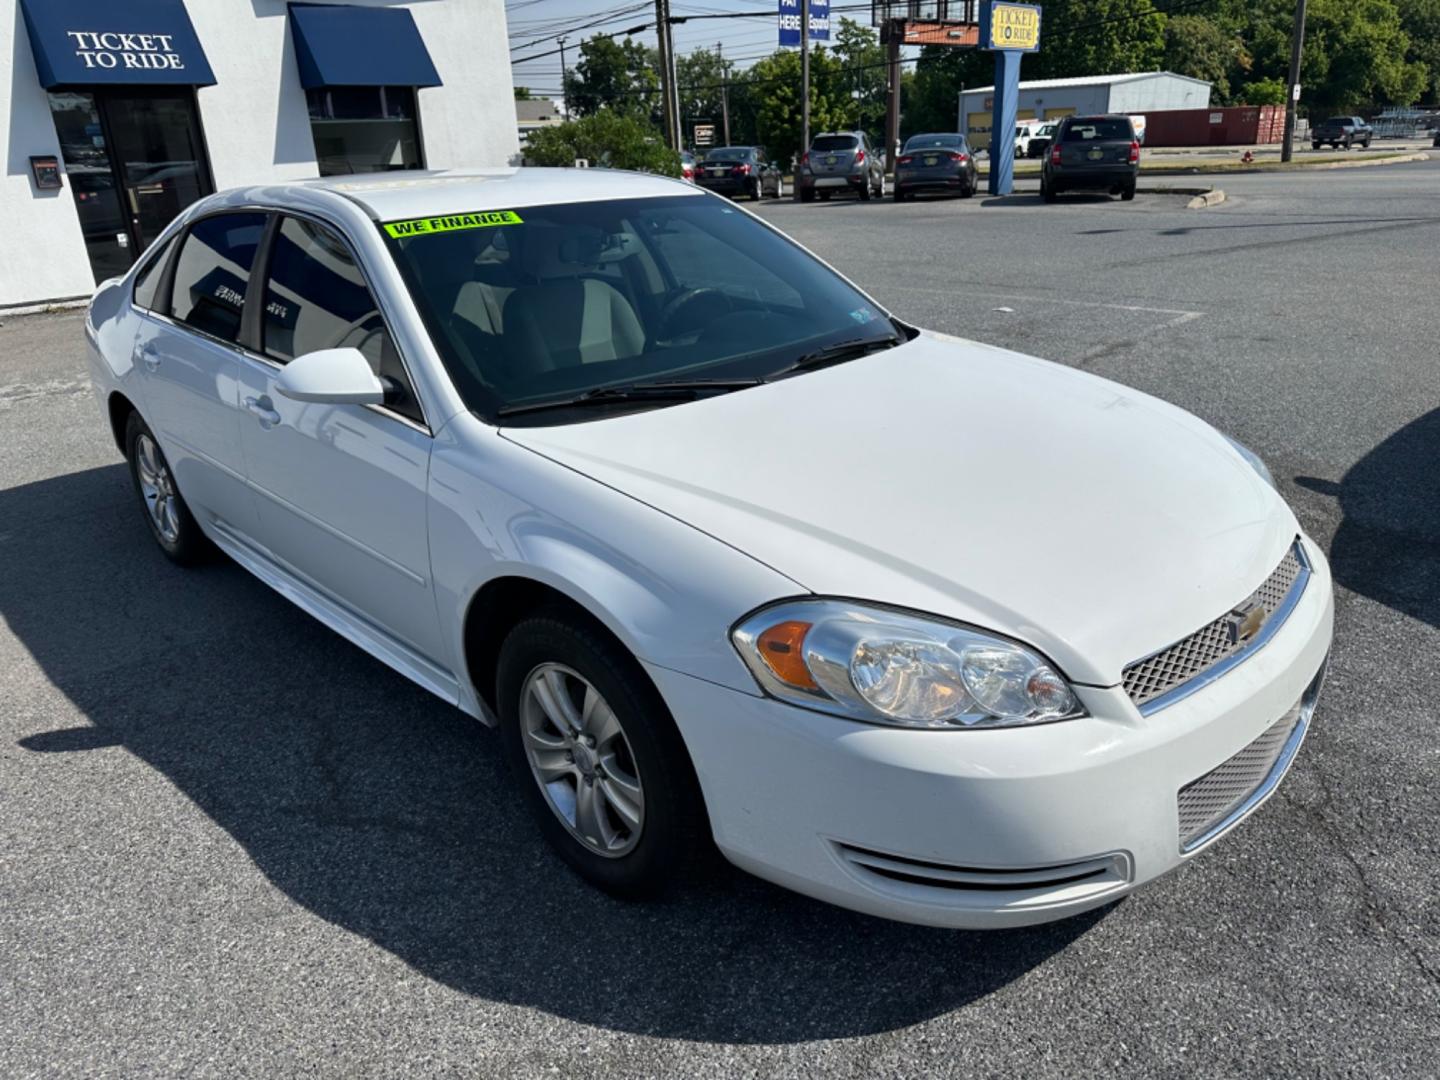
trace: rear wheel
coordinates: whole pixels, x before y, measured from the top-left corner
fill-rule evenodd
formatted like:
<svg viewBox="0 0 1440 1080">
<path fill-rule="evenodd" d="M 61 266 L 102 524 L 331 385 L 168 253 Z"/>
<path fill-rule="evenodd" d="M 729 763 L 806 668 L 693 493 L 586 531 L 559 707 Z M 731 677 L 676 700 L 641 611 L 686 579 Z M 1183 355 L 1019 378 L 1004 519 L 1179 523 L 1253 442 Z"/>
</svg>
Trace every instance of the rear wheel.
<svg viewBox="0 0 1440 1080">
<path fill-rule="evenodd" d="M 906 196 L 903 190 L 900 186 L 897 185 L 892 188 L 892 199 L 896 202 L 903 202 Z"/>
<path fill-rule="evenodd" d="M 506 749 L 524 796 L 549 844 L 577 873 L 602 889 L 624 896 L 647 896 L 663 890 L 705 846 L 704 809 L 684 745 L 666 707 L 633 658 L 613 639 L 562 611 L 542 612 L 523 621 L 507 636 L 499 656 L 497 694 Z"/>
<path fill-rule="evenodd" d="M 859 198 L 863 201 L 869 201 L 873 195 L 873 186 L 867 177 L 858 192 Z"/>
<path fill-rule="evenodd" d="M 1133 201 L 1136 195 L 1136 188 L 1133 184 L 1121 190 L 1121 197 L 1122 201 Z"/>
<path fill-rule="evenodd" d="M 809 203 L 813 201 L 815 197 L 814 189 L 804 188 L 799 188 L 797 191 L 798 200 L 804 203 Z"/>
<path fill-rule="evenodd" d="M 127 421 L 125 441 L 133 486 L 140 499 L 151 534 L 166 556 L 179 565 L 196 565 L 210 553 L 210 546 L 180 493 L 169 465 L 152 432 L 137 412 L 132 412 Z"/>
</svg>

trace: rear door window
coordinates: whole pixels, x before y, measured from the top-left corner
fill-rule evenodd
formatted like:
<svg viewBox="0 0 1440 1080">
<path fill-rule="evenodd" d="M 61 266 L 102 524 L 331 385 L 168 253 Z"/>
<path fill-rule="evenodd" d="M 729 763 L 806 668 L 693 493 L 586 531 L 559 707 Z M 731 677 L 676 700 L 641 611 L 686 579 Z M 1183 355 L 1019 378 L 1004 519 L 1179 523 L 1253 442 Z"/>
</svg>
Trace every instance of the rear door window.
<svg viewBox="0 0 1440 1080">
<path fill-rule="evenodd" d="M 858 139 L 852 135 L 818 136 L 813 142 L 812 149 L 818 151 L 852 150 L 858 146 Z"/>
<path fill-rule="evenodd" d="M 262 316 L 264 352 L 282 364 L 312 351 L 353 346 L 364 355 L 377 375 L 390 380 L 402 393 L 386 406 L 419 423 L 424 419 L 405 368 L 376 302 L 346 242 L 331 229 L 307 219 L 284 217 L 272 243 Z"/>
<path fill-rule="evenodd" d="M 267 214 L 256 212 L 211 215 L 198 221 L 190 227 L 180 250 L 174 275 L 170 313 L 177 321 L 225 342 L 236 343 L 240 332 L 244 301 L 254 259 L 267 219 Z"/>
<path fill-rule="evenodd" d="M 172 236 L 152 254 L 136 276 L 133 294 L 133 302 L 136 307 L 146 310 L 154 309 L 159 286 L 164 274 L 164 269 L 169 253 L 175 244 Z"/>
</svg>

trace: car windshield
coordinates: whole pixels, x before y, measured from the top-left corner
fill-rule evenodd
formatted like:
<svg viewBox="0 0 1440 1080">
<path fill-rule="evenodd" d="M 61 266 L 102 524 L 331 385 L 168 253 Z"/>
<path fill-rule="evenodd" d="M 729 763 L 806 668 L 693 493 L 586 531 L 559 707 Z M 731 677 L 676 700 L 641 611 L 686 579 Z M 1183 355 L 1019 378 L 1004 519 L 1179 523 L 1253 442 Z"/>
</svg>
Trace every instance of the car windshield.
<svg viewBox="0 0 1440 1080">
<path fill-rule="evenodd" d="M 710 151 L 706 154 L 705 161 L 709 162 L 728 161 L 745 161 L 750 159 L 754 151 L 749 147 L 727 147 Z"/>
<path fill-rule="evenodd" d="M 858 145 L 858 137 L 851 135 L 823 135 L 815 138 L 812 144 L 812 150 L 823 152 L 827 151 L 852 150 Z"/>
<path fill-rule="evenodd" d="M 1085 141 L 1116 140 L 1129 141 L 1133 139 L 1133 130 L 1129 120 L 1124 118 L 1095 118 L 1072 123 L 1065 130 L 1062 141 L 1068 142 Z"/>
<path fill-rule="evenodd" d="M 964 137 L 958 134 L 924 134 L 911 137 L 905 144 L 904 152 L 912 152 L 918 150 L 932 148 L 945 148 L 960 147 L 964 145 Z"/>
<path fill-rule="evenodd" d="M 435 219 L 387 224 L 382 230 L 453 381 L 470 410 L 489 420 L 527 406 L 636 383 L 706 380 L 753 381 L 768 378 L 833 347 L 897 340 L 897 326 L 859 292 L 788 239 L 724 201 L 703 194 L 525 207 Z M 601 411 L 588 409 L 574 413 L 547 412 L 515 418 L 514 422 L 549 423 L 586 419 Z"/>
</svg>

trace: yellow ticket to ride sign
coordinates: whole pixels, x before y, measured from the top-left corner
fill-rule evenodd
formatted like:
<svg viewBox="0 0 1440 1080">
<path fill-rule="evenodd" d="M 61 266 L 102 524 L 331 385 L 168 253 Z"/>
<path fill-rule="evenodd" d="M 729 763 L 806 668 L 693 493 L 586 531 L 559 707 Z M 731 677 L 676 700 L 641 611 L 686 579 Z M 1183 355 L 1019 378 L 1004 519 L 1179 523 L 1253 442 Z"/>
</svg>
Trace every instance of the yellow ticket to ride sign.
<svg viewBox="0 0 1440 1080">
<path fill-rule="evenodd" d="M 1038 6 L 995 2 L 988 8 L 987 33 L 981 34 L 984 47 L 991 50 L 1019 50 L 1032 51 L 1039 47 L 1041 19 L 1041 10 Z"/>
<path fill-rule="evenodd" d="M 397 239 L 426 234 L 470 229 L 523 224 L 521 217 L 513 211 L 504 210 L 440 216 L 385 223 L 384 228 L 388 235 Z"/>
</svg>

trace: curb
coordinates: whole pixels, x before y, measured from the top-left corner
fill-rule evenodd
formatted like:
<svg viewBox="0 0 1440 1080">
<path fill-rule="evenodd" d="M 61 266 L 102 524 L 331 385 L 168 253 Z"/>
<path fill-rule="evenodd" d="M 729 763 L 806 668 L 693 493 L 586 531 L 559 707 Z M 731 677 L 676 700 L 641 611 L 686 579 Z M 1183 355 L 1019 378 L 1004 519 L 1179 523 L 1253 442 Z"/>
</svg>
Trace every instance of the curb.
<svg viewBox="0 0 1440 1080">
<path fill-rule="evenodd" d="M 1286 165 L 1278 163 L 1245 167 L 1211 168 L 1196 166 L 1162 165 L 1149 169 L 1142 167 L 1140 175 L 1163 176 L 1167 175 L 1186 176 L 1211 175 L 1215 176 L 1259 174 L 1374 167 L 1431 160 L 1431 154 L 1422 152 L 1389 157 L 1332 162 L 1312 163 L 1299 162 Z"/>
<path fill-rule="evenodd" d="M 1206 193 L 1197 195 L 1187 203 L 1187 209 L 1194 210 L 1203 209 L 1214 206 L 1226 201 L 1226 193 L 1221 189 L 1214 189 Z"/>
<path fill-rule="evenodd" d="M 0 319 L 21 316 L 57 313 L 85 308 L 90 302 L 90 297 L 77 297 L 44 302 L 39 302 L 9 307 L 0 307 Z"/>
</svg>

